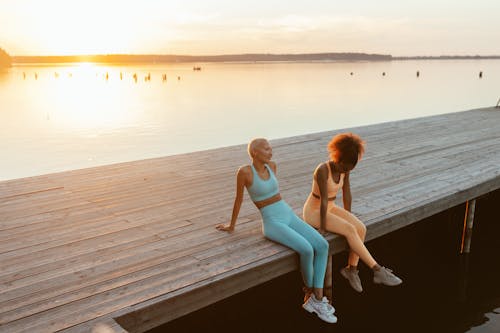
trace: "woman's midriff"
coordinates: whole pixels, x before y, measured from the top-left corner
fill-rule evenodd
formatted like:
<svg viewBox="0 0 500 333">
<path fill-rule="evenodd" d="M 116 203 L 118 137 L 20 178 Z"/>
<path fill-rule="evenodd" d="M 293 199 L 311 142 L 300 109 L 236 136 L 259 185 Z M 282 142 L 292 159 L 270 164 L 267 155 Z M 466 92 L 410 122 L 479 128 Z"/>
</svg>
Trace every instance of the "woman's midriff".
<svg viewBox="0 0 500 333">
<path fill-rule="evenodd" d="M 258 209 L 261 209 L 267 206 L 282 200 L 279 192 L 277 194 L 271 197 L 260 201 L 254 202 L 254 203 Z"/>
<path fill-rule="evenodd" d="M 321 200 L 316 198 L 310 193 L 306 201 L 303 208 L 303 217 L 306 222 L 314 227 L 318 228 L 320 221 L 320 214 Z M 334 201 L 328 201 L 328 206 L 327 211 L 329 211 L 331 207 L 335 206 Z"/>
</svg>

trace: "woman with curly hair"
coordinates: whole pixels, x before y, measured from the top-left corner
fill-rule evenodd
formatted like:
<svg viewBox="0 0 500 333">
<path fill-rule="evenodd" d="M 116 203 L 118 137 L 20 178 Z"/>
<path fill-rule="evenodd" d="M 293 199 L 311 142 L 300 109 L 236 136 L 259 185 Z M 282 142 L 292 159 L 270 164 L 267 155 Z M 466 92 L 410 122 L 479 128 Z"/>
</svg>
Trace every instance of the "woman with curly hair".
<svg viewBox="0 0 500 333">
<path fill-rule="evenodd" d="M 358 135 L 351 133 L 342 133 L 333 137 L 328 145 L 330 160 L 319 164 L 314 172 L 312 190 L 305 203 L 303 210 L 304 220 L 309 224 L 318 229 L 323 235 L 326 231 L 345 236 L 350 247 L 350 251 L 347 266 L 341 269 L 341 275 L 348 280 L 352 288 L 358 292 L 363 291 L 357 268 L 360 259 L 373 270 L 374 275 L 373 279 L 374 283 L 392 286 L 401 284 L 402 280 L 394 274 L 391 270 L 379 265 L 372 256 L 364 244 L 366 232 L 366 227 L 351 211 L 352 196 L 350 188 L 349 175 L 363 155 L 365 143 Z M 343 209 L 335 204 L 336 194 L 342 188 Z"/>
</svg>

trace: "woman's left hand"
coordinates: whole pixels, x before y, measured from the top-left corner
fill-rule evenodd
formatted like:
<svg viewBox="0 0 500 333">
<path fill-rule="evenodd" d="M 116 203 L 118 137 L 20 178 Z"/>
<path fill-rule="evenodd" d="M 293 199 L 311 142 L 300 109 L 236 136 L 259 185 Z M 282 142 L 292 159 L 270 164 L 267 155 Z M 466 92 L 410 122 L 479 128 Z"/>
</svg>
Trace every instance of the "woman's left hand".
<svg viewBox="0 0 500 333">
<path fill-rule="evenodd" d="M 234 231 L 234 227 L 231 227 L 231 225 L 228 225 L 220 224 L 216 226 L 216 228 L 217 230 L 230 232 Z"/>
</svg>

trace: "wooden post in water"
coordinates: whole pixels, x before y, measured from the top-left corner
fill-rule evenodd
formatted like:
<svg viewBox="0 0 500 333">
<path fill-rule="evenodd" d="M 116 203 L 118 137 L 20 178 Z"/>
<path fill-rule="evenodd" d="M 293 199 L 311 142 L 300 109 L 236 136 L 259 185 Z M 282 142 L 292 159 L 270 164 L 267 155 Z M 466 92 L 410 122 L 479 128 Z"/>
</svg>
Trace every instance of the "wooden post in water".
<svg viewBox="0 0 500 333">
<path fill-rule="evenodd" d="M 462 254 L 466 253 L 470 253 L 470 248 L 472 233 L 474 218 L 476 200 L 474 199 L 466 202 L 466 207 L 464 221 L 462 237 L 461 248 L 460 253 Z"/>
<path fill-rule="evenodd" d="M 475 209 L 476 200 L 474 199 L 466 202 L 465 212 L 460 253 L 460 274 L 458 288 L 459 288 L 458 295 L 458 300 L 463 303 L 467 300 L 467 287 L 468 283 L 469 261 L 469 257 L 473 225 Z"/>
<path fill-rule="evenodd" d="M 328 260 L 327 267 L 325 275 L 324 287 L 323 291 L 325 296 L 329 299 L 330 303 L 332 302 L 333 291 L 332 278 L 332 267 L 333 255 L 328 255 Z"/>
</svg>

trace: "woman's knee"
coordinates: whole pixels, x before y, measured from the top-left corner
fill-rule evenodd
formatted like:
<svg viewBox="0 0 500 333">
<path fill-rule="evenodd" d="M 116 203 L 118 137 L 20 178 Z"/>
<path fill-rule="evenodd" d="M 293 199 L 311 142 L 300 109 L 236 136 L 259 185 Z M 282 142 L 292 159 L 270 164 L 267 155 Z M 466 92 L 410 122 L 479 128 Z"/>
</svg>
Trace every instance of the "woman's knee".
<svg viewBox="0 0 500 333">
<path fill-rule="evenodd" d="M 363 240 L 365 236 L 366 235 L 367 229 L 365 225 L 361 222 L 359 222 L 356 227 L 358 233 Z"/>
<path fill-rule="evenodd" d="M 308 259 L 312 259 L 314 255 L 314 248 L 308 242 L 307 244 L 303 244 L 297 251 L 301 257 Z"/>
<path fill-rule="evenodd" d="M 323 253 L 328 253 L 329 248 L 329 244 L 322 236 L 321 239 L 316 242 L 315 241 L 314 248 L 317 253 L 325 254 Z"/>
<path fill-rule="evenodd" d="M 345 232 L 344 236 L 348 239 L 355 237 L 359 237 L 358 232 L 355 226 L 351 224 L 346 224 L 344 232 Z"/>
</svg>

